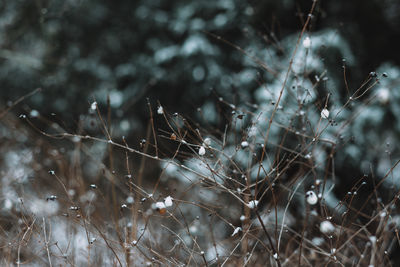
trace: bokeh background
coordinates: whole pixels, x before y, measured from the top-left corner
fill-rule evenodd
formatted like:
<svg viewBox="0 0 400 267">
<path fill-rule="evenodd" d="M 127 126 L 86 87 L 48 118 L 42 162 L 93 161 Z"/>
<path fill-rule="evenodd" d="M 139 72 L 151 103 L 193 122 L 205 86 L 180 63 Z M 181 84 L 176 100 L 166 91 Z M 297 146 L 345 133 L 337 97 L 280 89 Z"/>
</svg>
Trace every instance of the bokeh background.
<svg viewBox="0 0 400 267">
<path fill-rule="evenodd" d="M 177 111 L 191 112 L 217 95 L 231 98 L 241 93 L 253 91 L 259 86 L 248 77 L 246 84 L 240 77 L 257 69 L 247 64 L 242 53 L 206 33 L 212 33 L 248 51 L 258 51 L 271 45 L 278 45 L 286 37 L 299 31 L 310 8 L 310 1 L 237 1 L 233 0 L 189 2 L 185 1 L 70 1 L 1 1 L 0 6 L 1 17 L 0 30 L 0 66 L 1 98 L 4 103 L 17 98 L 37 87 L 44 88 L 45 92 L 30 99 L 27 103 L 44 114 L 58 113 L 75 118 L 87 110 L 87 103 L 95 97 L 105 103 L 106 95 L 110 94 L 112 108 L 118 117 L 140 122 L 146 114 L 143 103 L 147 96 L 153 101 L 159 100 L 166 106 Z M 326 29 L 333 29 L 348 42 L 355 62 L 348 74 L 350 83 L 355 86 L 371 71 L 375 71 L 383 62 L 390 62 L 396 66 L 400 65 L 400 55 L 395 51 L 400 44 L 400 4 L 396 1 L 321 1 L 318 5 L 310 30 L 316 32 Z M 340 72 L 341 62 L 334 62 L 332 68 Z M 276 60 L 281 61 L 279 52 Z"/>
</svg>

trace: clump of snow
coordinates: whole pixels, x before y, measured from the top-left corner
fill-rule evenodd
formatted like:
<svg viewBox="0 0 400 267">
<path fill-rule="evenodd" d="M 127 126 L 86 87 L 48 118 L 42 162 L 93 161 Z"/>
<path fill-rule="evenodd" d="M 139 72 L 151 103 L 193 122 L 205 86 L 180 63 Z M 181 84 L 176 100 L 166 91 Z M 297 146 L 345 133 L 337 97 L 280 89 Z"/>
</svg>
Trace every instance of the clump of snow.
<svg viewBox="0 0 400 267">
<path fill-rule="evenodd" d="M 250 144 L 246 141 L 242 141 L 241 143 L 241 147 L 244 149 L 248 147 L 249 145 Z"/>
<path fill-rule="evenodd" d="M 91 105 L 90 109 L 93 111 L 95 111 L 97 108 L 97 103 L 95 100 Z"/>
<path fill-rule="evenodd" d="M 208 137 L 204 139 L 203 144 L 205 146 L 210 146 L 211 144 L 211 139 Z"/>
<path fill-rule="evenodd" d="M 50 201 L 48 200 L 54 201 L 58 198 L 57 197 L 56 195 L 52 195 L 46 198 L 47 201 Z"/>
<path fill-rule="evenodd" d="M 204 146 L 201 146 L 199 149 L 199 155 L 201 156 L 205 155 L 206 152 Z"/>
<path fill-rule="evenodd" d="M 328 109 L 324 108 L 321 112 L 321 117 L 324 119 L 328 119 L 329 117 L 329 115 L 330 113 Z"/>
<path fill-rule="evenodd" d="M 155 204 L 155 208 L 158 209 L 160 209 L 161 210 L 166 208 L 166 206 L 164 202 L 156 202 Z"/>
<path fill-rule="evenodd" d="M 376 236 L 370 236 L 369 238 L 372 244 L 375 244 L 377 240 Z"/>
<path fill-rule="evenodd" d="M 236 227 L 233 232 L 231 236 L 235 236 L 239 231 L 242 231 L 242 228 L 240 227 Z"/>
<path fill-rule="evenodd" d="M 173 204 L 173 198 L 170 196 L 169 196 L 164 199 L 164 203 L 166 207 L 171 207 Z"/>
<path fill-rule="evenodd" d="M 321 222 L 320 227 L 320 231 L 325 234 L 331 233 L 335 230 L 335 226 L 329 221 L 326 220 L 326 221 Z"/>
<path fill-rule="evenodd" d="M 308 49 L 309 48 L 311 47 L 311 40 L 308 36 L 303 40 L 303 44 L 304 48 Z"/>
<path fill-rule="evenodd" d="M 246 205 L 251 209 L 252 209 L 256 208 L 259 202 L 260 201 L 254 200 L 251 201 L 247 204 Z"/>
<path fill-rule="evenodd" d="M 311 205 L 315 205 L 318 201 L 318 198 L 314 191 L 313 191 L 309 190 L 311 191 L 306 192 L 306 197 L 307 203 Z"/>
<path fill-rule="evenodd" d="M 157 110 L 157 113 L 161 115 L 164 114 L 164 111 L 162 106 L 160 105 Z"/>
</svg>

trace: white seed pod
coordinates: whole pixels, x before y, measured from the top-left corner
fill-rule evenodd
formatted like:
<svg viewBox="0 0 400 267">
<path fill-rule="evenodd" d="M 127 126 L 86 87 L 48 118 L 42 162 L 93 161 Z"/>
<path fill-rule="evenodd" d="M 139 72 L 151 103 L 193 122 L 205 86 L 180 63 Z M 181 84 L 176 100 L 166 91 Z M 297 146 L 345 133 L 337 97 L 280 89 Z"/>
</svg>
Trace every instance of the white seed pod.
<svg viewBox="0 0 400 267">
<path fill-rule="evenodd" d="M 318 198 L 314 191 L 313 191 L 309 190 L 311 191 L 306 192 L 306 197 L 307 203 L 311 205 L 315 205 L 318 201 Z"/>
<path fill-rule="evenodd" d="M 164 108 L 160 105 L 157 110 L 157 113 L 161 115 L 164 113 L 163 109 Z"/>
</svg>

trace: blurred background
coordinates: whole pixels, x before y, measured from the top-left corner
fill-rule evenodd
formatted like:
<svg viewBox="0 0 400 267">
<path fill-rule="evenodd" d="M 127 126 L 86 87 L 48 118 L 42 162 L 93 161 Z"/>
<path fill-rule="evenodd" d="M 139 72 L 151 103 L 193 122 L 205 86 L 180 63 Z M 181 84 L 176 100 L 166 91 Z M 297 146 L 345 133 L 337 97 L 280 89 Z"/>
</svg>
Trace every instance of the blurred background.
<svg viewBox="0 0 400 267">
<path fill-rule="evenodd" d="M 112 2 L 108 1 L 55 0 L 19 1 L 0 1 L 0 79 L 1 83 L 0 98 L 4 104 L 38 87 L 46 90 L 25 102 L 33 109 L 39 110 L 44 116 L 53 113 L 62 114 L 65 119 L 75 119 L 87 111 L 89 102 L 96 98 L 99 103 L 106 103 L 106 95 L 110 96 L 111 106 L 116 117 L 127 120 L 124 126 L 137 127 L 148 114 L 144 99 L 148 96 L 152 102 L 158 100 L 171 110 L 190 114 L 216 97 L 222 96 L 233 102 L 239 97 L 252 98 L 251 93 L 260 87 L 251 76 L 257 71 L 257 67 L 248 63 L 241 52 L 210 34 L 214 34 L 250 52 L 263 50 L 272 45 L 280 47 L 281 40 L 301 30 L 312 1 L 245 1 L 233 0 L 211 1 L 161 1 L 157 0 Z M 369 73 L 386 61 L 398 66 L 400 62 L 400 54 L 395 51 L 400 44 L 400 4 L 393 0 L 343 1 L 319 1 L 310 29 L 316 32 L 326 29 L 334 29 L 348 43 L 355 60 L 348 72 L 350 84 L 356 86 Z M 341 73 L 341 62 L 336 58 L 330 67 Z M 281 54 L 277 53 L 275 60 L 280 61 Z M 277 49 L 283 53 L 289 52 Z"/>
</svg>

